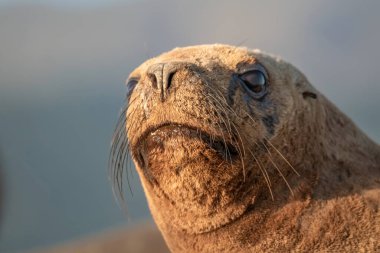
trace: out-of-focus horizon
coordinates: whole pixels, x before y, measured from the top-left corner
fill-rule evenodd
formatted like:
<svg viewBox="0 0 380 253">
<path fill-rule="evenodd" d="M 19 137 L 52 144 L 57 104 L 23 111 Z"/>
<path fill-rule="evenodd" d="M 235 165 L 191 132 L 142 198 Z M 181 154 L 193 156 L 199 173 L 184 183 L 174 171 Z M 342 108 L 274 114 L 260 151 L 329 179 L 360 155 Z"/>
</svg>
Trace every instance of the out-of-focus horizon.
<svg viewBox="0 0 380 253">
<path fill-rule="evenodd" d="M 119 4 L 123 4 L 135 2 L 143 2 L 147 0 L 32 0 L 34 1 L 26 0 L 0 0 L 0 7 L 8 6 L 21 5 L 45 5 L 50 7 L 69 8 L 73 7 L 74 8 L 79 8 L 83 7 L 87 9 L 92 8 L 103 7 L 109 5 Z"/>
<path fill-rule="evenodd" d="M 148 58 L 178 46 L 215 43 L 224 43 L 262 49 L 280 56 L 300 69 L 317 89 L 321 91 L 360 126 L 375 141 L 380 142 L 380 77 L 379 73 L 380 45 L 379 14 L 380 1 L 370 0 L 358 2 L 353 0 L 327 1 L 216 1 L 178 1 L 98 0 L 72 1 L 54 0 L 22 1 L 0 0 L 0 150 L 6 179 L 4 208 L 0 231 L 0 252 L 9 253 L 60 243 L 115 227 L 132 224 L 150 217 L 137 174 L 133 172 L 131 183 L 134 196 L 126 192 L 129 220 L 113 200 L 111 186 L 107 177 L 107 159 L 113 129 L 125 95 L 124 81 L 133 69 Z"/>
</svg>

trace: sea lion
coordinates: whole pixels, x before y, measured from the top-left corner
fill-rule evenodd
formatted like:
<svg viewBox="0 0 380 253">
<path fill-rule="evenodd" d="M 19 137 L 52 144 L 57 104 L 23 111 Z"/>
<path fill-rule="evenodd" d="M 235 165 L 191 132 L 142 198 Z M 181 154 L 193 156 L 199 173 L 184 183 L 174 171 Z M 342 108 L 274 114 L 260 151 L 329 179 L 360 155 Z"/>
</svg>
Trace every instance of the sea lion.
<svg viewBox="0 0 380 253">
<path fill-rule="evenodd" d="M 353 122 L 312 86 L 304 75 L 289 63 L 259 51 L 225 45 L 204 45 L 175 49 L 147 61 L 132 72 L 127 83 L 127 102 L 114 137 L 111 153 L 112 172 L 117 185 L 121 186 L 122 173 L 129 149 L 143 186 L 151 212 L 170 249 L 174 252 L 315 252 L 323 251 L 356 252 L 360 250 L 368 252 L 380 251 L 380 147 L 355 126 Z"/>
</svg>

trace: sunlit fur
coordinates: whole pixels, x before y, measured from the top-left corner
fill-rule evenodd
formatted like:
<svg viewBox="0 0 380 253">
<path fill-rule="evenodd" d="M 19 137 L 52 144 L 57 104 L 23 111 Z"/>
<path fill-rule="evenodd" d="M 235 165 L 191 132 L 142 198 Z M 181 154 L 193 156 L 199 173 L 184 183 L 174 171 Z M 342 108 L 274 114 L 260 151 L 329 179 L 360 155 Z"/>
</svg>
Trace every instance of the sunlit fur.
<svg viewBox="0 0 380 253">
<path fill-rule="evenodd" d="M 326 250 L 345 251 L 367 250 L 372 251 L 379 247 L 380 221 L 379 209 L 380 195 L 380 148 L 363 133 L 342 113 L 307 81 L 304 75 L 291 65 L 278 58 L 253 50 L 223 45 L 204 45 L 194 47 L 178 48 L 147 61 L 131 73 L 131 77 L 140 80 L 128 97 L 113 138 L 110 160 L 111 177 L 115 183 L 117 193 L 122 197 L 123 187 L 123 171 L 134 162 L 144 188 L 152 214 L 171 250 L 175 252 L 273 252 L 296 251 L 306 252 Z M 260 63 L 268 73 L 268 94 L 261 101 L 250 98 L 241 87 L 231 85 L 231 76 L 253 63 Z M 164 98 L 153 89 L 149 68 L 159 63 L 177 64 L 181 66 L 171 79 L 171 86 Z M 159 126 L 167 124 L 197 130 L 198 136 L 181 133 L 170 138 L 163 134 L 162 143 L 148 147 L 150 132 Z M 271 116 L 273 129 L 269 129 L 264 120 Z M 215 151 L 214 146 L 224 146 L 224 155 Z M 229 150 L 235 150 L 237 154 L 230 154 Z"/>
</svg>

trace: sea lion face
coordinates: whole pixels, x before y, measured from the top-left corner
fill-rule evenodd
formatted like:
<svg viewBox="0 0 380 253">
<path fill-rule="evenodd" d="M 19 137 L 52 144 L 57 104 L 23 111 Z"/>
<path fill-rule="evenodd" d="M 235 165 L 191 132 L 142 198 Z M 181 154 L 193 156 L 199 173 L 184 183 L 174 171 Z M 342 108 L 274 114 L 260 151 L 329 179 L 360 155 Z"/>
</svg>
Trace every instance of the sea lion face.
<svg viewBox="0 0 380 253">
<path fill-rule="evenodd" d="M 285 185 L 284 177 L 293 172 L 290 166 L 282 166 L 280 173 L 274 162 L 280 159 L 272 143 L 283 130 L 285 125 L 292 124 L 296 114 L 295 103 L 303 103 L 301 90 L 296 87 L 301 82 L 294 77 L 303 77 L 293 67 L 275 58 L 241 48 L 219 45 L 178 48 L 147 61 L 132 72 L 127 83 L 128 94 L 128 104 L 126 110 L 126 130 L 131 154 L 142 181 L 152 213 L 159 225 L 163 222 L 168 223 L 176 229 L 196 234 L 213 230 L 237 219 L 248 209 L 260 201 L 270 201 L 279 185 Z"/>
</svg>

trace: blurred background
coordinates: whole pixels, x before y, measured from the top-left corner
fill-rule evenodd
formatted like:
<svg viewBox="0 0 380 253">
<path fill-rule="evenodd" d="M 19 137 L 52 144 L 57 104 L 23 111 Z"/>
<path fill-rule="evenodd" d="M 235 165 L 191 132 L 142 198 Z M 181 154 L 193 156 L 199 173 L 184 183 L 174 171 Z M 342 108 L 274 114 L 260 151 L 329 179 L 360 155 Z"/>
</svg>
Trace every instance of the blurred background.
<svg viewBox="0 0 380 253">
<path fill-rule="evenodd" d="M 48 247 L 107 231 L 133 226 L 151 217 L 137 175 L 133 170 L 131 184 L 133 195 L 126 191 L 128 214 L 121 210 L 114 200 L 107 172 L 107 162 L 112 132 L 125 96 L 124 80 L 133 69 L 147 59 L 174 47 L 217 42 L 256 48 L 279 55 L 302 70 L 313 84 L 344 111 L 374 140 L 380 142 L 380 28 L 380 1 L 329 0 L 261 1 L 216 1 L 62 0 L 0 0 L 0 153 L 4 187 L 2 215 L 0 225 L 0 252 L 9 253 Z"/>
</svg>

